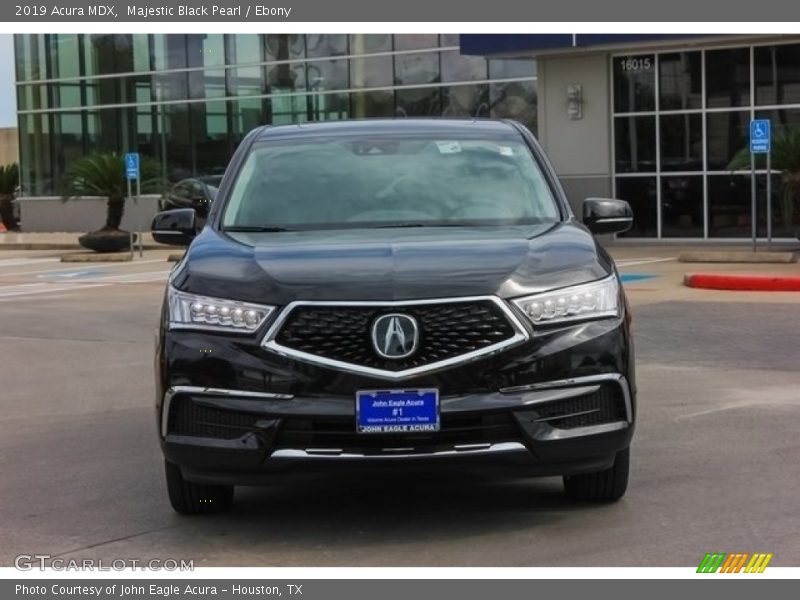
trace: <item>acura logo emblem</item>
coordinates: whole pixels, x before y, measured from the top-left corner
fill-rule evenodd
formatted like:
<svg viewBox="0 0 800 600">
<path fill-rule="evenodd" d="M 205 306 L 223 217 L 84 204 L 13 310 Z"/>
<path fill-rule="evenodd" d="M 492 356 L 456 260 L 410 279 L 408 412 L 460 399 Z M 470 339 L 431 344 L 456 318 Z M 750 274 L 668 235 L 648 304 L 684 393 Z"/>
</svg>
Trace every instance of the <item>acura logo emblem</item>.
<svg viewBox="0 0 800 600">
<path fill-rule="evenodd" d="M 372 325 L 372 339 L 373 347 L 380 356 L 390 359 L 399 359 L 408 357 L 416 351 L 419 339 L 419 332 L 416 320 L 409 315 L 396 313 L 379 316 Z"/>
</svg>

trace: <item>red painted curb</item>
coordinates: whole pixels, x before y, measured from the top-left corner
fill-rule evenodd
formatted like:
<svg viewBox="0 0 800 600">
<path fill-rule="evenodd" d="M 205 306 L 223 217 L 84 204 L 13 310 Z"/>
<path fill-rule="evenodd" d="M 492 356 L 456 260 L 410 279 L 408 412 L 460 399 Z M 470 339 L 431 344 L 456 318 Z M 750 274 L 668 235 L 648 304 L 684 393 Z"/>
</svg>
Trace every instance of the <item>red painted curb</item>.
<svg viewBox="0 0 800 600">
<path fill-rule="evenodd" d="M 697 274 L 686 274 L 684 278 L 684 284 L 688 287 L 706 289 L 744 291 L 800 291 L 800 277 L 770 276 L 738 275 L 706 274 L 701 273 Z"/>
</svg>

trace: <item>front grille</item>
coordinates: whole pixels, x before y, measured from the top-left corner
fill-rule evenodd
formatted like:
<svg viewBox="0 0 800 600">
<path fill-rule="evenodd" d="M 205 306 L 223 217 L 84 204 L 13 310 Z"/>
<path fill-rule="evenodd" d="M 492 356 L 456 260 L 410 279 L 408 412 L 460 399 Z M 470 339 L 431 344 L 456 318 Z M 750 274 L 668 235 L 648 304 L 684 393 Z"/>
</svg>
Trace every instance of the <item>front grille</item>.
<svg viewBox="0 0 800 600">
<path fill-rule="evenodd" d="M 347 452 L 380 452 L 386 448 L 411 449 L 418 452 L 425 452 L 449 449 L 456 445 L 467 444 L 495 443 L 521 440 L 519 429 L 509 413 L 495 413 L 480 415 L 441 415 L 441 430 L 436 432 L 393 434 L 357 434 L 352 419 L 285 419 L 275 439 L 276 448 L 338 449 Z"/>
<path fill-rule="evenodd" d="M 618 385 L 614 384 L 604 384 L 594 393 L 574 398 L 544 404 L 536 407 L 535 411 L 538 416 L 534 420 L 540 422 L 545 422 L 553 427 L 561 429 L 571 429 L 627 420 L 624 398 Z"/>
<path fill-rule="evenodd" d="M 276 342 L 282 346 L 319 357 L 387 371 L 399 371 L 427 365 L 472 352 L 486 349 L 513 337 L 515 330 L 502 309 L 490 299 L 460 302 L 408 305 L 397 307 L 365 306 L 299 306 L 293 309 L 276 336 Z M 419 326 L 419 346 L 414 354 L 406 358 L 396 360 L 383 358 L 375 352 L 371 340 L 371 328 L 375 319 L 389 313 L 407 314 L 415 318 Z"/>
<path fill-rule="evenodd" d="M 171 434 L 222 439 L 236 439 L 256 429 L 255 424 L 260 418 L 256 415 L 198 405 L 187 397 L 176 397 L 170 406 L 167 432 Z"/>
</svg>

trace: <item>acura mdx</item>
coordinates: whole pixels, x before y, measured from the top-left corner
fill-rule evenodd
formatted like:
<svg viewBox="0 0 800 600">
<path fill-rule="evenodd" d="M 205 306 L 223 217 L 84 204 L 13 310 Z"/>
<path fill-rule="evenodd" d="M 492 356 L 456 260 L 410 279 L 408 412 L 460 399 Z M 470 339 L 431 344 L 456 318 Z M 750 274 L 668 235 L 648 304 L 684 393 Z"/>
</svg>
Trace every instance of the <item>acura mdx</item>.
<svg viewBox="0 0 800 600">
<path fill-rule="evenodd" d="M 201 232 L 193 209 L 168 210 L 154 217 L 153 232 L 156 241 L 189 247 L 168 280 L 156 348 L 156 413 L 169 497 L 178 513 L 215 513 L 231 507 L 235 485 L 260 485 L 285 469 L 330 468 L 334 463 L 366 461 L 391 468 L 391 462 L 485 460 L 512 463 L 527 475 L 562 475 L 567 496 L 584 501 L 613 501 L 623 496 L 628 483 L 629 449 L 637 411 L 630 312 L 613 260 L 593 236 L 626 231 L 633 221 L 627 202 L 595 198 L 583 201 L 581 221 L 574 216 L 557 176 L 533 135 L 517 122 L 496 120 L 398 119 L 331 122 L 257 128 L 245 138 L 233 156 Z"/>
</svg>

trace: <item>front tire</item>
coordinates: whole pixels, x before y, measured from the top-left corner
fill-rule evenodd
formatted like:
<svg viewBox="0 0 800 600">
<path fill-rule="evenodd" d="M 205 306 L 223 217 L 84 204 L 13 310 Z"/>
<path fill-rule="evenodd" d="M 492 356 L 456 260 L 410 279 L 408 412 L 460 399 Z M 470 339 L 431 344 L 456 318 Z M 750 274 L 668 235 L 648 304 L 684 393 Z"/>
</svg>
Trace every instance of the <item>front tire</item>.
<svg viewBox="0 0 800 600">
<path fill-rule="evenodd" d="M 181 514 L 189 515 L 202 514 L 215 514 L 225 512 L 231 508 L 233 501 L 234 490 L 233 486 L 214 485 L 191 482 L 184 479 L 179 466 L 165 460 L 165 471 L 167 487 L 170 502 L 175 511 Z"/>
<path fill-rule="evenodd" d="M 613 502 L 619 500 L 626 492 L 629 476 L 629 464 L 630 450 L 627 448 L 617 454 L 613 466 L 608 469 L 601 471 L 576 475 L 564 476 L 564 485 L 567 496 L 573 500 L 593 502 Z"/>
</svg>

